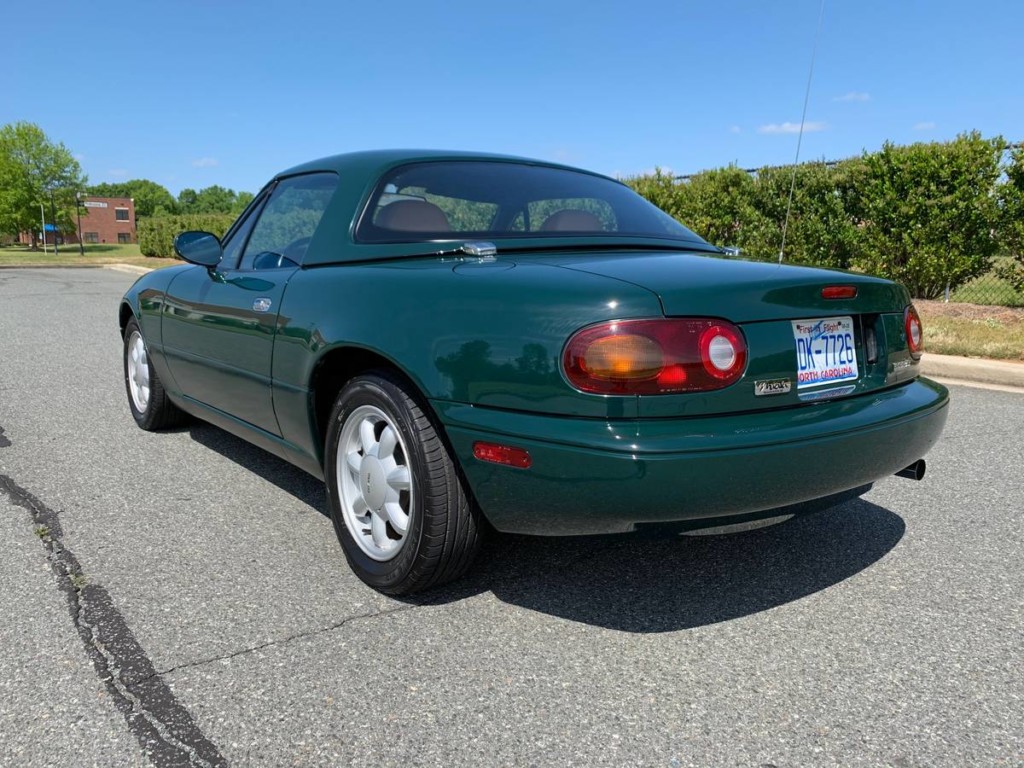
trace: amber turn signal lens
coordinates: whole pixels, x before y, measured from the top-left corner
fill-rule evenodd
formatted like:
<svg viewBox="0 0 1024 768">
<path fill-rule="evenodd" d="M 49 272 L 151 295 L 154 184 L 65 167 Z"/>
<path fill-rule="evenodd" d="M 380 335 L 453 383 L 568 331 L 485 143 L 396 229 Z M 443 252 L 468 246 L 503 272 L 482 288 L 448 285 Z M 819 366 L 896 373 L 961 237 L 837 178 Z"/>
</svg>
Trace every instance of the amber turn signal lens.
<svg viewBox="0 0 1024 768">
<path fill-rule="evenodd" d="M 629 380 L 653 378 L 661 371 L 663 364 L 661 348 L 655 341 L 644 336 L 629 334 L 621 334 L 599 338 L 590 343 L 583 353 L 581 363 L 584 370 L 592 377 L 606 379 L 625 379 Z"/>
</svg>

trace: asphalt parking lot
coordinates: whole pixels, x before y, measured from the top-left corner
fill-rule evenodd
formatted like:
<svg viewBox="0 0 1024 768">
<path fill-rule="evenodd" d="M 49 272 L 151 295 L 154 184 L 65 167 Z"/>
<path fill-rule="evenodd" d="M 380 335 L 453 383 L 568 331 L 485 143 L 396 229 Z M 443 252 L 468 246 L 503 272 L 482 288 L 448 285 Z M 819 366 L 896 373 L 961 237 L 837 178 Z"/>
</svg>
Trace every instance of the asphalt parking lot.
<svg viewBox="0 0 1024 768">
<path fill-rule="evenodd" d="M 1024 766 L 1024 394 L 956 387 L 946 434 L 929 456 L 926 480 L 885 479 L 862 499 L 820 514 L 748 533 L 669 540 L 501 538 L 491 541 L 468 579 L 406 602 L 380 596 L 351 576 L 336 542 L 319 483 L 283 462 L 203 423 L 159 435 L 138 430 L 127 409 L 122 378 L 116 304 L 134 276 L 108 270 L 0 270 L 0 763 L 12 765 L 695 766 Z"/>
</svg>

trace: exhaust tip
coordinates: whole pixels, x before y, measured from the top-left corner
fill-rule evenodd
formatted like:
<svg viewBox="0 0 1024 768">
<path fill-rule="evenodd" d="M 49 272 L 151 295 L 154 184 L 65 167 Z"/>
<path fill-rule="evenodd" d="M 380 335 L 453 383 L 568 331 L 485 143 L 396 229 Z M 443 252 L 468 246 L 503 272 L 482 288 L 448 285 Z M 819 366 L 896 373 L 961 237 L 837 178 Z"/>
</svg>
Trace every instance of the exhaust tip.
<svg viewBox="0 0 1024 768">
<path fill-rule="evenodd" d="M 926 469 L 926 463 L 924 459 L 920 459 L 907 467 L 897 472 L 896 476 L 907 478 L 917 481 L 922 480 L 925 475 Z"/>
</svg>

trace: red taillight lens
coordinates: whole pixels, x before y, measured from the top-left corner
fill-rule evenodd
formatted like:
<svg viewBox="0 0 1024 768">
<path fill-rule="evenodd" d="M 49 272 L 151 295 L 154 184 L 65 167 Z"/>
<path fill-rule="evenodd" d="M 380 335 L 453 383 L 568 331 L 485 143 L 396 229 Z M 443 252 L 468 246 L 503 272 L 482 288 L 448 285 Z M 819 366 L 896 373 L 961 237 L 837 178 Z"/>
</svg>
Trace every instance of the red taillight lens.
<svg viewBox="0 0 1024 768">
<path fill-rule="evenodd" d="M 919 316 L 914 306 L 912 305 L 906 307 L 904 321 L 908 348 L 912 357 L 916 359 L 921 356 L 923 349 L 923 327 Z"/>
<path fill-rule="evenodd" d="M 478 441 L 473 444 L 473 456 L 479 460 L 525 469 L 531 468 L 532 460 L 528 452 L 524 449 L 493 443 Z"/>
<path fill-rule="evenodd" d="M 563 369 L 570 384 L 581 391 L 605 394 L 660 394 L 720 389 L 738 380 L 745 369 L 747 350 L 740 328 L 727 321 L 701 318 L 614 321 L 584 328 L 571 337 L 563 352 Z"/>
</svg>

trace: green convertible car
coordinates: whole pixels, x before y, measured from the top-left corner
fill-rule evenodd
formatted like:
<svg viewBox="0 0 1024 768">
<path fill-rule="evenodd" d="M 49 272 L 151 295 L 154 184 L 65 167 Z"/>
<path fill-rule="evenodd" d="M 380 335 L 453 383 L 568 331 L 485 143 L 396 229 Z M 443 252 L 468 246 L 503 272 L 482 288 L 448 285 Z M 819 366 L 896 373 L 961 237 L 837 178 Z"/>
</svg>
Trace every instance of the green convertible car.
<svg viewBox="0 0 1024 768">
<path fill-rule="evenodd" d="M 222 239 L 203 232 L 183 232 L 174 245 L 186 264 L 146 274 L 127 292 L 120 307 L 126 389 L 132 414 L 142 429 L 169 427 L 189 414 L 220 426 L 324 479 L 335 529 L 351 566 L 363 581 L 390 594 L 410 593 L 453 579 L 468 569 L 487 524 L 499 531 L 551 535 L 626 532 L 653 525 L 688 530 L 827 506 L 865 492 L 875 480 L 895 474 L 921 478 L 925 454 L 943 431 L 949 398 L 946 389 L 917 375 L 922 345 L 921 322 L 903 286 L 859 274 L 734 260 L 613 179 L 558 165 L 509 157 L 445 152 L 377 151 L 334 156 L 292 168 L 271 180 Z"/>
</svg>

